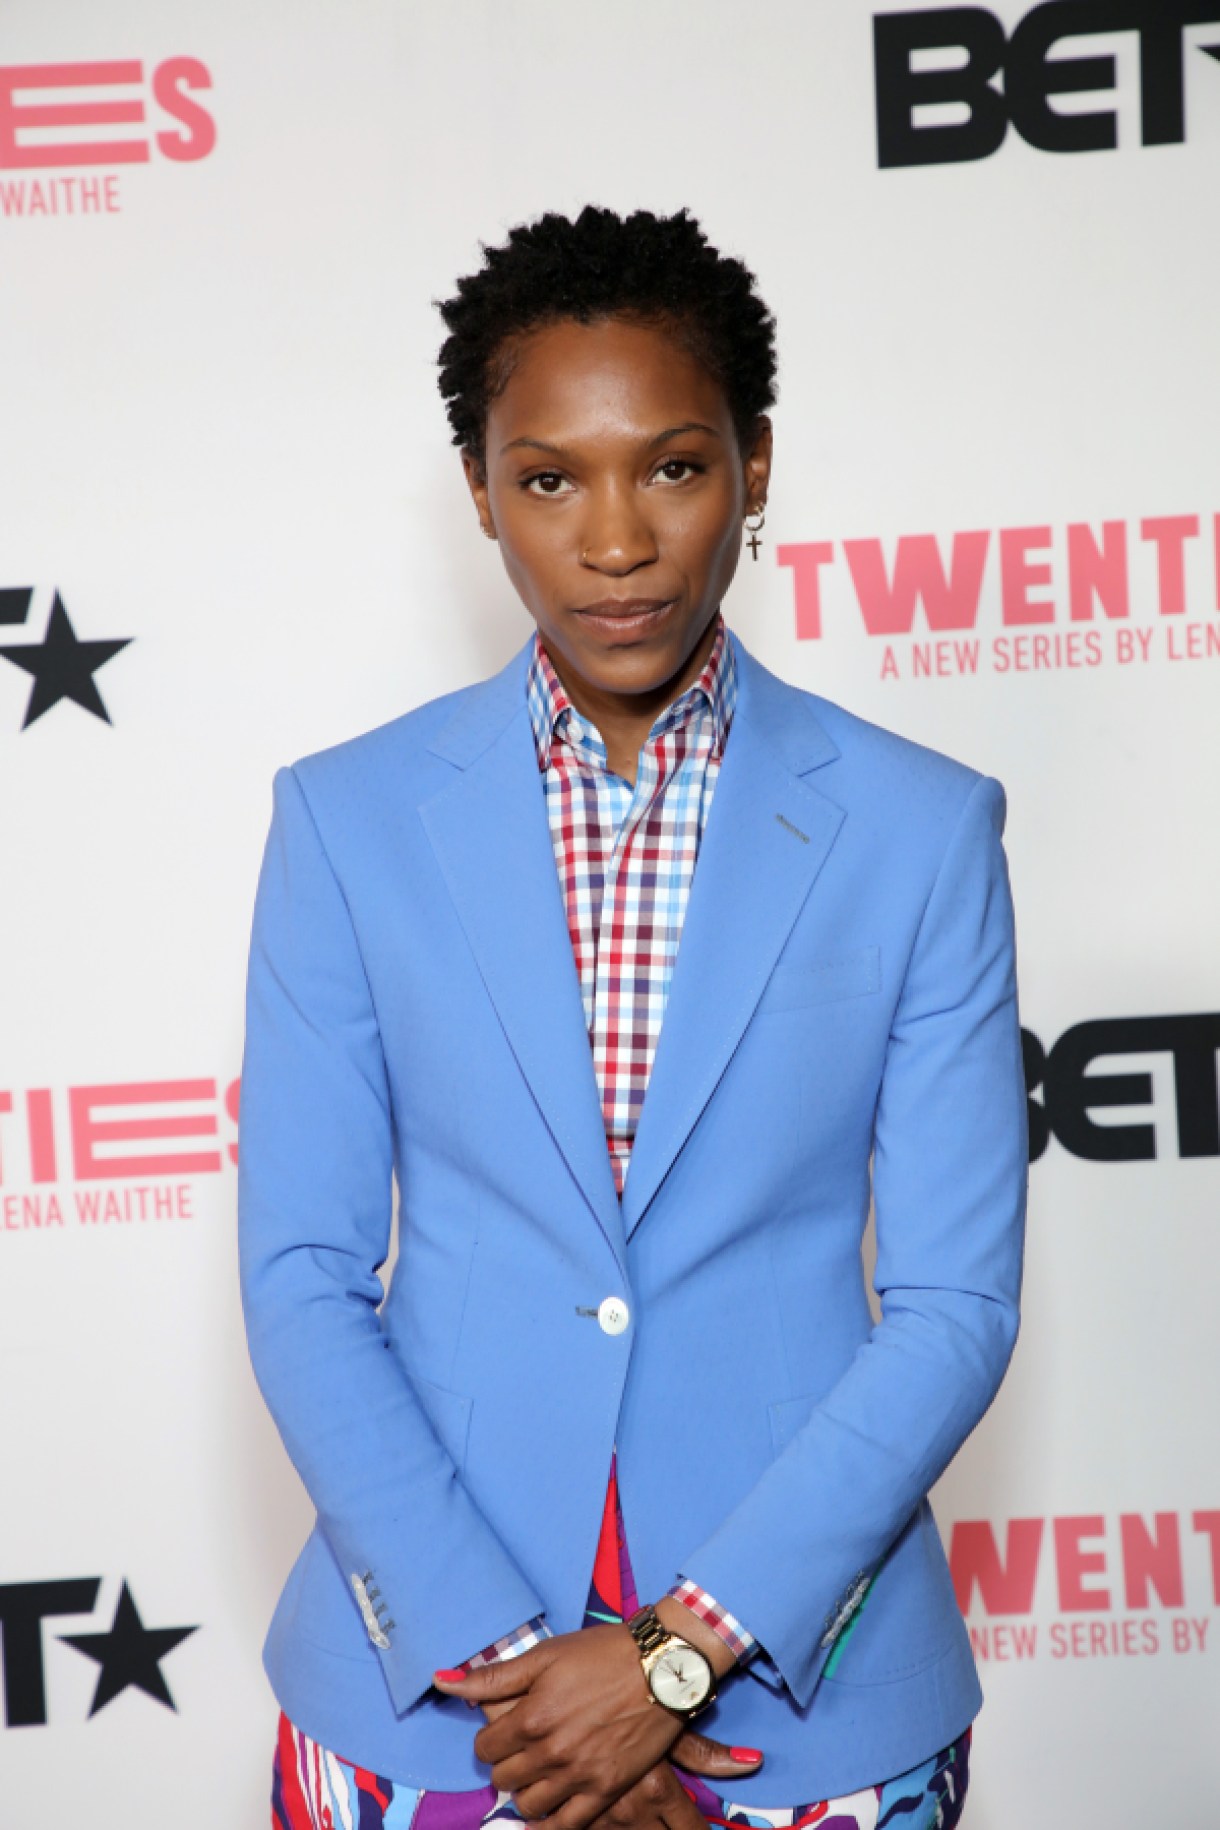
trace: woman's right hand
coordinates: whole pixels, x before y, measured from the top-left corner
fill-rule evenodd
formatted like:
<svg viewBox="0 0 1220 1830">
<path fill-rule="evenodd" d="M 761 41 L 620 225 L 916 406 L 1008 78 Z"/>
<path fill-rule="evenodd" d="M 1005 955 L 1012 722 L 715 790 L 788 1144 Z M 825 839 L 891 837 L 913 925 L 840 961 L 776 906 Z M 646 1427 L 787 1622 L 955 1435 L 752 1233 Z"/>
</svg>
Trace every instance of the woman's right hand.
<svg viewBox="0 0 1220 1830">
<path fill-rule="evenodd" d="M 710 1830 L 706 1820 L 679 1781 L 675 1764 L 708 1780 L 740 1777 L 758 1769 L 762 1756 L 750 1762 L 734 1758 L 729 1745 L 689 1729 L 682 1732 L 665 1757 L 639 1779 L 590 1825 L 588 1830 Z M 500 1702 L 488 1701 L 480 1705 L 489 1721 L 514 1706 L 515 1699 Z"/>
<path fill-rule="evenodd" d="M 709 1830 L 708 1823 L 681 1783 L 675 1765 L 709 1780 L 740 1777 L 758 1769 L 762 1756 L 750 1762 L 734 1758 L 730 1746 L 688 1729 L 674 1742 L 667 1757 L 655 1765 L 590 1826 L 588 1830 Z"/>
</svg>

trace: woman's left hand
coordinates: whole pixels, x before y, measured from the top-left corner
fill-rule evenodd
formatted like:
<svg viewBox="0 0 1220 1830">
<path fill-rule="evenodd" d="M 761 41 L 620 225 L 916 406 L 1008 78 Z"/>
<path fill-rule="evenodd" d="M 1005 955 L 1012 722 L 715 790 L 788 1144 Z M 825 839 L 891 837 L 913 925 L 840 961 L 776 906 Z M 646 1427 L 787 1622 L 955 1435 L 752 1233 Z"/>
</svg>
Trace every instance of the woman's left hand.
<svg viewBox="0 0 1220 1830">
<path fill-rule="evenodd" d="M 459 1680 L 435 1679 L 437 1689 L 482 1704 L 510 1701 L 512 1706 L 485 1723 L 474 1736 L 474 1754 L 491 1768 L 491 1784 L 512 1793 L 518 1809 L 530 1819 L 548 1818 L 548 1830 L 586 1830 L 666 1754 L 685 1730 L 682 1720 L 654 1701 L 643 1678 L 635 1639 L 624 1625 L 608 1623 L 550 1637 L 516 1657 L 476 1668 Z"/>
</svg>

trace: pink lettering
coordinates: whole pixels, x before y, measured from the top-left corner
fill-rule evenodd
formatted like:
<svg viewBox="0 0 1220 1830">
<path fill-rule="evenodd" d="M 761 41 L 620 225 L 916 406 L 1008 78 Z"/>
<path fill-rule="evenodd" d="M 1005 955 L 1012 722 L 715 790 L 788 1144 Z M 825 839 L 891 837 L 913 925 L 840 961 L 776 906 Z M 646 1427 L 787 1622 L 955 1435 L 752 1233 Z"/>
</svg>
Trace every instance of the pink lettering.
<svg viewBox="0 0 1220 1830">
<path fill-rule="evenodd" d="M 833 561 L 833 542 L 812 542 L 778 545 L 777 550 L 777 564 L 792 567 L 794 575 L 796 634 L 797 640 L 818 639 L 821 635 L 820 567 Z"/>
<path fill-rule="evenodd" d="M 202 62 L 189 56 L 167 59 L 154 70 L 152 85 L 155 98 L 165 112 L 180 123 L 185 132 L 159 132 L 156 136 L 157 146 L 164 156 L 174 161 L 192 161 L 206 157 L 215 147 L 216 129 L 212 116 L 195 101 L 181 91 L 185 89 L 207 89 L 212 87 L 210 73 Z"/>
<path fill-rule="evenodd" d="M 1029 556 L 1032 550 L 1050 548 L 1051 528 L 1037 527 L 1002 529 L 1000 534 L 1002 618 L 1005 625 L 1041 624 L 1055 621 L 1055 606 L 1050 599 L 1031 599 L 1030 592 L 1033 587 L 1051 583 L 1050 565 L 1032 563 Z"/>
<path fill-rule="evenodd" d="M 1178 1654 L 1187 1654 L 1197 1650 L 1201 1653 L 1205 1652 L 1207 1635 L 1211 1623 L 1207 1618 L 1177 1617 L 1171 1622 L 1173 1650 Z"/>
<path fill-rule="evenodd" d="M 874 539 L 843 542 L 865 625 L 871 635 L 907 634 L 912 630 L 917 602 L 922 601 L 929 626 L 934 632 L 975 627 L 990 536 L 986 530 L 955 534 L 951 565 L 947 575 L 935 535 L 904 536 L 898 540 L 892 581 L 887 575 L 882 543 Z"/>
<path fill-rule="evenodd" d="M 1150 1605 L 1149 1592 L 1154 1588 L 1161 1603 L 1166 1606 L 1180 1608 L 1183 1604 L 1183 1581 L 1179 1522 L 1176 1512 L 1164 1512 L 1155 1514 L 1154 1533 L 1150 1533 L 1142 1518 L 1133 1514 L 1120 1515 L 1120 1530 L 1127 1608 L 1142 1608 Z"/>
<path fill-rule="evenodd" d="M 1185 613 L 1185 540 L 1199 536 L 1199 516 L 1171 516 L 1145 519 L 1141 522 L 1141 535 L 1144 540 L 1155 543 L 1157 547 L 1160 615 L 1180 615 Z"/>
<path fill-rule="evenodd" d="M 54 1182 L 57 1177 L 57 1171 L 51 1089 L 32 1089 L 27 1091 L 26 1101 L 32 1178 L 36 1183 Z"/>
<path fill-rule="evenodd" d="M 240 1092 L 241 1081 L 239 1077 L 229 1083 L 225 1089 L 223 1102 L 226 1113 L 237 1129 L 239 1122 Z M 238 1161 L 238 1143 L 230 1142 L 226 1148 L 230 1160 L 235 1166 Z"/>
<path fill-rule="evenodd" d="M 1120 665 L 1132 664 L 1137 661 L 1145 662 L 1149 660 L 1153 633 L 1152 629 L 1143 629 L 1138 627 L 1120 628 L 1115 631 L 1117 659 Z"/>
<path fill-rule="evenodd" d="M 142 81 L 143 69 L 139 60 L 0 67 L 0 167 L 19 168 L 131 163 L 148 161 L 149 151 L 146 140 L 111 140 L 25 145 L 17 138 L 22 128 L 143 123 L 145 102 L 139 96 L 119 101 L 90 101 L 19 106 L 14 98 L 19 90 L 136 84 Z"/>
<path fill-rule="evenodd" d="M 1216 1605 L 1220 1607 L 1220 1511 L 1212 1510 L 1195 1511 L 1192 1516 L 1192 1526 L 1195 1531 L 1209 1537 L 1212 1565 L 1213 1597 Z"/>
<path fill-rule="evenodd" d="M 1029 1614 L 1032 1610 L 1044 1525 L 1042 1518 L 1013 1519 L 1007 1523 L 1006 1556 L 1002 1558 L 989 1521 L 958 1521 L 953 1526 L 949 1561 L 959 1608 L 964 1616 L 970 1611 L 976 1586 L 986 1614 Z"/>
<path fill-rule="evenodd" d="M 1073 621 L 1091 621 L 1093 614 L 1094 596 L 1108 618 L 1125 618 L 1129 616 L 1129 592 L 1127 531 L 1125 522 L 1117 520 L 1104 522 L 1101 547 L 1088 524 L 1070 524 L 1067 531 L 1070 615 Z"/>
<path fill-rule="evenodd" d="M 1103 1588 L 1086 1588 L 1083 1580 L 1086 1574 L 1106 1572 L 1105 1550 L 1085 1551 L 1082 1539 L 1102 1537 L 1105 1522 L 1099 1515 L 1090 1516 L 1057 1518 L 1053 1521 L 1060 1607 L 1063 1612 L 1105 1610 L 1111 1607 L 1110 1591 Z"/>
<path fill-rule="evenodd" d="M 77 1179 L 119 1177 L 152 1174 L 215 1172 L 221 1170 L 222 1158 L 217 1151 L 120 1157 L 97 1157 L 95 1147 L 98 1143 L 217 1135 L 215 1112 L 165 1117 L 141 1117 L 104 1122 L 95 1119 L 94 1109 L 99 1106 L 200 1100 L 215 1101 L 216 1081 L 208 1079 L 77 1087 L 68 1090 L 75 1166 Z"/>
</svg>

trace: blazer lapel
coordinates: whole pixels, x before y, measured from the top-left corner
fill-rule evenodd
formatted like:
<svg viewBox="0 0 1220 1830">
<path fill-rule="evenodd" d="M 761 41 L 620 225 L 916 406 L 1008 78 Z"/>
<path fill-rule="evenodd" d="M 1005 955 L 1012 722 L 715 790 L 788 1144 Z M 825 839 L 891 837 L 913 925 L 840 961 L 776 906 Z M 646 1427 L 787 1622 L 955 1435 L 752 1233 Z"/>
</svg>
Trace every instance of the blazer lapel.
<svg viewBox="0 0 1220 1830">
<path fill-rule="evenodd" d="M 839 753 L 803 696 L 755 661 L 731 632 L 738 669 L 737 702 L 697 860 L 664 1017 L 625 1182 L 622 1206 L 627 1236 L 636 1228 L 729 1063 L 785 942 L 839 831 L 845 813 L 801 776 L 833 759 Z"/>
<path fill-rule="evenodd" d="M 504 668 L 468 697 L 430 746 L 462 771 L 420 807 L 420 814 L 497 1015 L 544 1119 L 628 1279 L 623 1216 L 612 1173 L 594 1067 L 525 697 L 525 674 L 532 637 Z"/>
</svg>

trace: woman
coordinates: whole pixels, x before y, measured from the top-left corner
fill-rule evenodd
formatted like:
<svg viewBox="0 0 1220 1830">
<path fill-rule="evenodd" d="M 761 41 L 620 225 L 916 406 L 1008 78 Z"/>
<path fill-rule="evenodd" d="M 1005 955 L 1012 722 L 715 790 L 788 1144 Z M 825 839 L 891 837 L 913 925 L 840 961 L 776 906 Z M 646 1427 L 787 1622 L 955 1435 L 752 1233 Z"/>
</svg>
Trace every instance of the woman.
<svg viewBox="0 0 1220 1830">
<path fill-rule="evenodd" d="M 1017 1333 L 1026 1174 L 1025 1111 L 999 784 L 779 680 L 750 655 L 719 614 L 750 521 L 754 556 L 770 478 L 775 326 L 743 265 L 714 251 L 693 219 L 589 210 L 515 229 L 445 305 L 440 381 L 475 508 L 536 628 L 501 673 L 279 771 L 252 932 L 242 1104 L 239 1249 L 248 1338 L 257 1381 L 319 1514 L 276 1608 L 263 1656 L 281 1711 L 272 1822 L 472 1830 L 491 1817 L 536 1819 L 557 1830 L 698 1830 L 701 1823 L 953 1826 L 962 1810 L 978 1681 L 926 1495 L 999 1388 Z M 872 1193 L 881 1320 L 870 1318 L 859 1257 Z M 398 1265 L 384 1293 L 394 1176 L 401 1191 Z"/>
</svg>

